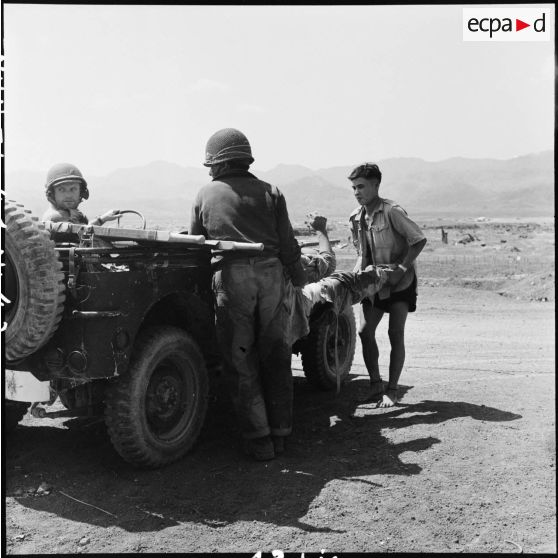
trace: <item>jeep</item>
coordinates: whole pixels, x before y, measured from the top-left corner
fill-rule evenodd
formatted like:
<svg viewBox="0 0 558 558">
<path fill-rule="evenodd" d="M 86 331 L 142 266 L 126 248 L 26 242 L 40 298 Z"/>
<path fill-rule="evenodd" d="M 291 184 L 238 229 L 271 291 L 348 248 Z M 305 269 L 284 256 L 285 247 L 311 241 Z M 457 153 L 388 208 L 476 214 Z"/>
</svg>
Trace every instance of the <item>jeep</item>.
<svg viewBox="0 0 558 558">
<path fill-rule="evenodd" d="M 46 418 L 103 414 L 108 433 L 116 451 L 128 462 L 139 467 L 157 467 L 179 459 L 194 445 L 204 422 L 211 379 L 215 378 L 222 366 L 216 342 L 210 260 L 213 250 L 255 250 L 262 245 L 207 240 L 203 237 L 157 230 L 135 229 L 42 222 L 18 202 L 5 201 L 5 294 L 8 301 L 5 311 L 6 400 L 4 404 L 4 424 L 13 429 L 30 408 L 34 416 Z M 309 336 L 296 342 L 292 351 L 302 353 L 303 368 L 309 381 L 320 389 L 332 389 L 348 376 L 355 350 L 356 329 L 351 306 L 337 315 L 327 304 L 320 304 L 312 311 Z M 52 405 L 57 397 L 67 410 L 48 413 L 42 404 Z"/>
</svg>

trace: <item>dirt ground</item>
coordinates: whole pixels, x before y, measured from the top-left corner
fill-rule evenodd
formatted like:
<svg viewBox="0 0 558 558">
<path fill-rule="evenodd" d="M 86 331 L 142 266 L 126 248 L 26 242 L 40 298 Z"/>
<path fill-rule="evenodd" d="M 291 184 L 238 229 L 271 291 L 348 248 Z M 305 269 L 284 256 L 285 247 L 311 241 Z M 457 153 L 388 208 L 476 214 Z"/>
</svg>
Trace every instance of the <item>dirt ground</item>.
<svg viewBox="0 0 558 558">
<path fill-rule="evenodd" d="M 290 552 L 456 552 L 547 553 L 556 552 L 554 303 L 522 300 L 483 290 L 425 285 L 420 288 L 417 312 L 409 317 L 407 329 L 407 362 L 401 378 L 402 401 L 396 408 L 381 410 L 356 401 L 366 393 L 367 377 L 358 345 L 350 379 L 339 394 L 313 391 L 305 381 L 299 360 L 295 357 L 295 428 L 284 456 L 267 463 L 252 462 L 241 455 L 230 405 L 222 393 L 211 403 L 209 419 L 194 450 L 182 460 L 158 471 L 133 470 L 116 455 L 101 425 L 78 419 L 37 420 L 27 416 L 4 446 L 6 550 L 8 554 L 60 553 L 286 551 Z M 386 370 L 388 355 L 387 323 L 382 323 L 380 341 L 382 370 Z"/>
</svg>

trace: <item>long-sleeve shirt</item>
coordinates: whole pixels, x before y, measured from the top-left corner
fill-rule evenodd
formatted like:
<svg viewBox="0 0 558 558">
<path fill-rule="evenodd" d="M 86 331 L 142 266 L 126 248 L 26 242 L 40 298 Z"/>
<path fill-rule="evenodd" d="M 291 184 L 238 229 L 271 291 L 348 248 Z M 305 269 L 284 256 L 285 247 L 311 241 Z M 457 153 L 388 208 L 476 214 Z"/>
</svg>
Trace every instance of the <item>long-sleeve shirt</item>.
<svg viewBox="0 0 558 558">
<path fill-rule="evenodd" d="M 209 239 L 228 240 L 241 242 L 264 243 L 264 252 L 258 255 L 278 257 L 287 269 L 293 266 L 301 266 L 300 259 L 301 251 L 288 216 L 285 198 L 278 189 L 259 179 L 247 171 L 235 170 L 219 176 L 210 183 L 201 188 L 192 207 L 189 234 L 201 234 Z M 222 258 L 246 257 L 246 253 L 232 251 L 217 257 L 217 261 Z"/>
<path fill-rule="evenodd" d="M 308 283 L 316 282 L 325 277 L 332 274 L 335 270 L 336 266 L 336 257 L 333 251 L 318 251 L 303 247 L 301 259 L 306 271 Z"/>
</svg>

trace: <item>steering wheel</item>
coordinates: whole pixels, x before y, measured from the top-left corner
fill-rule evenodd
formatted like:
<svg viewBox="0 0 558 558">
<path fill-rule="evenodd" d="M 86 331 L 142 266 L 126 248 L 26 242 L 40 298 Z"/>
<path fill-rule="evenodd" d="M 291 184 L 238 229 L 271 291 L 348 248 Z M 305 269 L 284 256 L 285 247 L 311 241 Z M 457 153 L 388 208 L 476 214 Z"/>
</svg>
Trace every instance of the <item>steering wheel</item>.
<svg viewBox="0 0 558 558">
<path fill-rule="evenodd" d="M 146 221 L 145 216 L 141 213 L 135 210 L 131 210 L 128 209 L 124 210 L 118 210 L 118 214 L 117 221 L 119 227 L 120 225 L 120 217 L 125 214 L 135 214 L 139 216 L 141 218 L 142 222 L 142 229 L 145 230 L 146 228 Z"/>
</svg>

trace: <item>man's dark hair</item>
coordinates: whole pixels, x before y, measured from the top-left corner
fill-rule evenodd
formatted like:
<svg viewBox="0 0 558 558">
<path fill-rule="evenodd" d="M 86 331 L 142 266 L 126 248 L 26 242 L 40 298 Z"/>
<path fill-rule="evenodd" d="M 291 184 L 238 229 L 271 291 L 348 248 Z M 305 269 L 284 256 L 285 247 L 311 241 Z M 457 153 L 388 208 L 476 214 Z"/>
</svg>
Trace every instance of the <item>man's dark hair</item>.
<svg viewBox="0 0 558 558">
<path fill-rule="evenodd" d="M 382 174 L 378 166 L 374 163 L 365 163 L 360 165 L 353 170 L 349 176 L 349 180 L 355 180 L 358 178 L 373 179 L 377 179 L 379 184 L 381 182 Z"/>
</svg>

